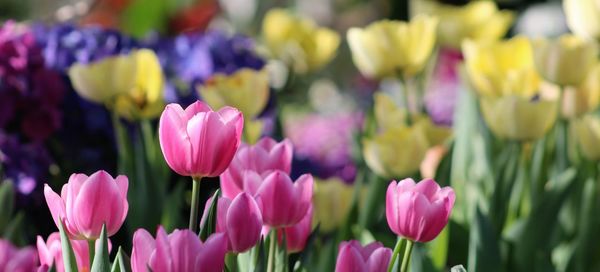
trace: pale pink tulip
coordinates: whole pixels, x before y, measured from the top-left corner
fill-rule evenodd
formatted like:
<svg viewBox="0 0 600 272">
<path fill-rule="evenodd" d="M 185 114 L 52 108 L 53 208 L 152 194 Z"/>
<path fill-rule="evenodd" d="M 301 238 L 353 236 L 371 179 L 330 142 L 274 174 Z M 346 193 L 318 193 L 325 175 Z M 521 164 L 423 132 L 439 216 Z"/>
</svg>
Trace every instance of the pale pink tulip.
<svg viewBox="0 0 600 272">
<path fill-rule="evenodd" d="M 306 247 L 307 240 L 311 233 L 312 228 L 313 208 L 312 205 L 302 220 L 298 223 L 292 226 L 286 227 L 282 229 L 278 230 L 278 237 L 280 245 L 283 241 L 283 233 L 285 233 L 285 240 L 286 244 L 287 252 L 291 253 L 295 253 L 300 252 Z"/>
<path fill-rule="evenodd" d="M 357 240 L 352 240 L 347 242 L 342 242 L 339 247 L 339 252 L 337 258 L 335 272 L 386 272 L 392 255 L 392 250 L 384 247 L 380 242 L 373 242 L 363 247 Z"/>
<path fill-rule="evenodd" d="M 228 251 L 238 253 L 244 252 L 256 245 L 260 239 L 263 222 L 261 212 L 259 206 L 253 197 L 247 193 L 241 193 L 232 200 L 225 197 L 218 198 L 216 232 L 221 233 L 225 233 L 228 239 Z M 204 216 L 201 221 L 206 220 L 210 204 L 213 199 L 208 199 L 205 206 Z"/>
<path fill-rule="evenodd" d="M 434 180 L 428 179 L 423 180 L 417 184 L 411 179 L 405 179 L 399 182 L 393 181 L 388 187 L 386 195 L 386 216 L 388 224 L 392 231 L 398 235 L 413 241 L 426 242 L 433 240 L 442 230 L 448 222 L 455 200 L 455 194 L 451 187 L 440 188 Z"/>
<path fill-rule="evenodd" d="M 14 246 L 7 240 L 0 239 L 0 272 L 32 272 L 37 270 L 37 266 L 38 261 L 37 256 L 35 249 L 31 247 L 27 247 L 19 249 Z"/>
<path fill-rule="evenodd" d="M 135 232 L 133 240 L 133 249 L 131 257 L 132 272 L 146 272 L 149 267 L 152 271 L 171 272 L 193 272 L 197 271 L 216 272 L 221 272 L 224 267 L 224 260 L 227 249 L 227 239 L 224 233 L 216 233 L 212 235 L 203 243 L 199 238 L 197 234 L 188 230 L 176 230 L 168 235 L 162 227 L 159 227 L 155 240 L 145 229 L 139 229 Z"/>
<path fill-rule="evenodd" d="M 46 200 L 54 221 L 58 227 L 61 219 L 71 239 L 97 239 L 100 235 L 103 224 L 106 224 L 108 237 L 114 235 L 122 225 L 128 212 L 127 192 L 128 188 L 128 180 L 126 176 L 120 175 L 113 179 L 110 174 L 102 170 L 93 174 L 89 177 L 83 174 L 72 174 L 67 184 L 63 185 L 60 196 L 57 194 L 46 184 L 44 188 L 44 192 Z"/>
<path fill-rule="evenodd" d="M 290 174 L 293 151 L 292 144 L 287 138 L 279 143 L 270 138 L 266 137 L 259 140 L 256 144 L 251 146 L 242 144 L 236 153 L 228 168 L 221 174 L 220 178 L 223 195 L 229 198 L 233 198 L 243 191 L 254 193 L 247 185 L 247 173 L 250 172 L 259 177 L 269 173 L 275 170 L 280 170 Z"/>
<path fill-rule="evenodd" d="M 224 107 L 217 111 L 213 111 L 207 104 L 197 101 L 183 110 L 179 104 L 168 104 L 160 117 L 159 126 L 159 138 L 162 151 L 167 163 L 174 171 L 183 176 L 200 177 L 214 177 L 219 175 L 227 168 L 239 146 L 244 123 L 242 113 L 235 108 Z"/>
<path fill-rule="evenodd" d="M 302 220 L 308 211 L 312 204 L 313 184 L 313 179 L 311 175 L 307 174 L 300 176 L 294 183 L 284 171 L 275 171 L 268 175 L 257 190 L 256 195 L 257 200 L 261 203 L 263 219 L 264 223 L 273 228 L 278 228 L 291 226 L 296 224 Z"/>
<path fill-rule="evenodd" d="M 46 242 L 45 242 L 41 236 L 37 236 L 37 250 L 40 262 L 42 266 L 52 267 L 53 265 L 57 272 L 61 272 L 65 271 L 64 268 L 61 244 L 60 234 L 56 232 L 51 234 L 50 234 Z M 77 266 L 80 271 L 89 271 L 91 267 L 89 261 L 89 250 L 87 241 L 81 240 L 70 240 L 71 245 L 75 254 Z M 100 240 L 96 240 L 96 251 L 100 251 Z M 109 252 L 111 247 L 109 240 Z"/>
</svg>

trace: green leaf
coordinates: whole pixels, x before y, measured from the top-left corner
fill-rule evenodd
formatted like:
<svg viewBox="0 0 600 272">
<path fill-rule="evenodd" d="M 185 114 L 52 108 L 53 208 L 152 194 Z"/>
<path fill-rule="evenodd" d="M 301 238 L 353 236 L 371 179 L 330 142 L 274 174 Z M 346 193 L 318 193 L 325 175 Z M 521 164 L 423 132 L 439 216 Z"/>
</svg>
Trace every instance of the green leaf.
<svg viewBox="0 0 600 272">
<path fill-rule="evenodd" d="M 501 259 L 500 250 L 498 242 L 498 238 L 490 220 L 481 211 L 479 207 L 477 207 L 475 213 L 473 225 L 471 229 L 469 240 L 469 248 L 468 267 L 474 271 L 489 271 L 487 272 L 501 271 Z"/>
<path fill-rule="evenodd" d="M 439 271 L 443 270 L 446 266 L 447 258 L 448 254 L 450 225 L 448 225 L 434 240 L 427 244 L 429 251 L 429 255 L 433 264 L 435 268 Z"/>
<path fill-rule="evenodd" d="M 283 233 L 283 237 L 281 245 L 276 241 L 275 267 L 275 271 L 278 272 L 286 272 L 289 270 L 288 265 L 287 244 L 285 232 L 281 232 Z M 272 231 L 275 232 L 275 235 L 272 235 L 271 239 L 277 239 L 277 234 L 274 229 Z"/>
<path fill-rule="evenodd" d="M 216 228 L 217 218 L 217 207 L 218 199 L 220 196 L 220 189 L 217 189 L 213 195 L 211 201 L 210 206 L 208 210 L 208 215 L 203 215 L 204 221 L 203 219 L 200 228 L 199 236 L 202 241 L 206 241 L 206 240 L 211 234 L 215 232 Z"/>
<path fill-rule="evenodd" d="M 61 241 L 61 246 L 63 259 L 64 269 L 65 272 L 77 272 L 78 269 L 74 252 L 67 234 L 64 228 L 63 222 L 61 218 L 58 224 Z"/>
<path fill-rule="evenodd" d="M 2 207 L 0 210 L 0 233 L 4 233 L 5 230 L 10 221 L 14 211 L 14 202 L 15 204 L 14 195 L 14 190 L 12 182 L 8 181 L 4 181 L 0 186 L 0 207 Z"/>
<path fill-rule="evenodd" d="M 95 254 L 91 268 L 90 272 L 106 272 L 111 270 L 109 255 L 108 246 L 108 239 L 106 231 L 106 225 L 104 224 L 102 228 L 101 233 L 99 238 L 100 242 L 99 246 L 100 250 Z"/>
<path fill-rule="evenodd" d="M 266 236 L 265 239 L 262 239 L 255 249 L 256 249 L 256 253 L 257 253 L 255 257 L 256 265 L 254 270 L 252 271 L 259 272 L 266 271 L 267 261 L 267 251 L 266 247 L 267 243 Z"/>
<path fill-rule="evenodd" d="M 130 266 L 130 259 L 128 255 L 123 251 L 122 247 L 119 247 L 115 260 L 112 267 L 111 272 L 131 272 Z"/>
<path fill-rule="evenodd" d="M 359 224 L 362 230 L 378 222 L 383 212 L 385 204 L 385 191 L 389 183 L 385 180 L 378 178 L 373 172 L 372 174 L 370 182 L 365 186 L 369 187 L 365 204 L 361 208 L 359 215 Z"/>
</svg>

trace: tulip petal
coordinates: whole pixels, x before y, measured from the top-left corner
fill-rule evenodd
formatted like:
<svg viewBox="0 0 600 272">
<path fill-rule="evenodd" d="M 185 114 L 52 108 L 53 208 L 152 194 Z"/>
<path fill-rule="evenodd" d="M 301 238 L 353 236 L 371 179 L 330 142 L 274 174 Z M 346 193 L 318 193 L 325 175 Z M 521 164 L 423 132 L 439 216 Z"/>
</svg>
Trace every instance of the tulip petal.
<svg viewBox="0 0 600 272">
<path fill-rule="evenodd" d="M 366 265 L 368 269 L 365 271 L 374 272 L 383 272 L 387 271 L 391 258 L 392 254 L 392 250 L 388 248 L 381 247 L 373 251 L 368 260 Z"/>
<path fill-rule="evenodd" d="M 149 264 L 150 258 L 156 246 L 156 242 L 150 233 L 144 229 L 139 229 L 134 233 L 133 240 L 133 248 L 131 258 L 131 264 L 133 272 L 139 272 L 146 271 Z"/>
<path fill-rule="evenodd" d="M 197 256 L 196 263 L 196 271 L 217 272 L 221 272 L 224 267 L 224 260 L 227 248 L 227 239 L 224 233 L 215 233 L 209 237 L 202 247 L 201 253 Z"/>
<path fill-rule="evenodd" d="M 263 221 L 262 220 L 262 216 L 258 205 L 255 201 L 252 196 L 246 193 L 241 193 L 232 201 L 231 205 L 227 211 L 226 217 L 227 227 L 227 234 L 233 250 L 235 252 L 243 252 L 254 246 L 260 239 Z"/>
<path fill-rule="evenodd" d="M 188 135 L 185 116 L 186 114 L 180 106 L 176 104 L 168 104 L 160 118 L 159 125 L 159 135 L 160 145 L 166 161 L 170 168 L 171 168 L 180 175 L 189 175 L 191 166 L 192 154 L 191 155 L 192 146 Z"/>
</svg>

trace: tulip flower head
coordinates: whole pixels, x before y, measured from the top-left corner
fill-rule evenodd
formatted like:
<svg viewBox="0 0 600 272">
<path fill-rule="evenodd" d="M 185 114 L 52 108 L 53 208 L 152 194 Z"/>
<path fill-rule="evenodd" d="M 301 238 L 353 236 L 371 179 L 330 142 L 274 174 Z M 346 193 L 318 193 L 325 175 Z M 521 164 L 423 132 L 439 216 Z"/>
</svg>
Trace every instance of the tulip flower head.
<svg viewBox="0 0 600 272">
<path fill-rule="evenodd" d="M 220 176 L 221 187 L 225 197 L 232 199 L 238 194 L 244 191 L 248 192 L 252 195 L 254 195 L 264 176 L 277 169 L 290 175 L 293 152 L 292 143 L 287 139 L 277 142 L 271 138 L 266 137 L 261 139 L 254 145 L 250 145 L 242 144 L 236 153 L 229 166 Z"/>
<path fill-rule="evenodd" d="M 6 240 L 0 239 L 0 271 L 6 271 L 25 272 L 36 271 L 38 261 L 36 252 L 34 248 L 28 247 L 19 249 Z"/>
<path fill-rule="evenodd" d="M 562 2 L 567 24 L 572 32 L 588 39 L 600 39 L 600 4 L 594 0 L 566 0 Z"/>
<path fill-rule="evenodd" d="M 277 170 L 268 175 L 257 190 L 256 195 L 257 201 L 261 203 L 262 207 L 262 215 L 265 224 L 273 228 L 288 227 L 296 224 L 302 220 L 308 211 L 312 204 L 313 184 L 313 179 L 311 175 L 307 174 L 300 176 L 294 183 L 285 172 Z"/>
<path fill-rule="evenodd" d="M 159 135 L 160 145 L 167 164 L 176 172 L 182 176 L 201 177 L 214 177 L 220 175 L 230 163 L 239 145 L 243 126 L 243 117 L 241 112 L 234 108 L 224 107 L 217 111 L 213 111 L 209 106 L 202 102 L 198 101 L 184 109 L 177 104 L 168 104 L 160 117 L 159 126 Z"/>
<path fill-rule="evenodd" d="M 386 195 L 386 216 L 389 228 L 396 234 L 410 240 L 420 242 L 428 242 L 434 239 L 442 230 L 448 222 L 455 200 L 455 195 L 453 189 L 449 187 L 440 188 L 438 184 L 433 180 L 427 179 L 415 184 L 414 180 L 410 179 L 405 179 L 399 182 L 392 181 L 388 187 Z"/>
<path fill-rule="evenodd" d="M 308 239 L 311 233 L 312 228 L 313 210 L 312 205 L 302 220 L 298 223 L 292 226 L 286 227 L 282 229 L 277 230 L 278 239 L 278 243 L 281 244 L 283 243 L 283 237 L 285 234 L 285 238 L 286 248 L 288 253 L 294 253 L 301 252 L 305 247 Z"/>
<path fill-rule="evenodd" d="M 244 252 L 256 245 L 260 239 L 263 222 L 260 208 L 253 197 L 249 194 L 244 192 L 239 194 L 232 200 L 228 198 L 224 197 L 219 198 L 217 202 L 217 212 L 216 233 L 225 233 L 228 240 L 228 251 L 238 253 Z M 206 216 L 208 212 L 212 199 L 208 199 L 206 203 L 203 220 L 206 220 Z"/>
<path fill-rule="evenodd" d="M 65 271 L 64 267 L 60 235 L 57 231 L 49 235 L 47 241 L 44 241 L 41 236 L 37 236 L 37 251 L 39 256 L 40 264 L 50 267 L 54 266 L 57 272 L 61 272 Z M 91 267 L 90 264 L 88 242 L 81 240 L 70 240 L 71 245 L 75 255 L 77 266 L 80 271 L 89 271 Z M 100 251 L 100 240 L 96 240 L 96 251 Z M 109 252 L 111 246 L 109 240 Z"/>
<path fill-rule="evenodd" d="M 155 240 L 145 229 L 139 229 L 134 233 L 133 242 L 133 248 L 131 258 L 131 267 L 133 272 L 147 272 L 149 267 L 152 271 L 175 272 L 193 272 L 197 271 L 216 272 L 221 272 L 224 268 L 224 260 L 227 249 L 227 239 L 224 233 L 217 233 L 212 235 L 204 242 L 201 241 L 197 234 L 189 230 L 175 230 L 168 236 L 162 226 L 158 228 Z"/>
<path fill-rule="evenodd" d="M 67 184 L 63 185 L 60 196 L 56 193 L 46 184 L 44 188 L 44 195 L 53 219 L 57 226 L 62 222 L 71 239 L 84 239 L 91 240 L 99 237 L 103 225 L 106 223 L 107 235 L 112 236 L 119 230 L 124 221 L 128 211 L 127 190 L 128 192 L 128 180 L 126 176 L 121 175 L 113 178 L 106 172 L 102 170 L 89 176 L 82 174 L 72 174 Z"/>
<path fill-rule="evenodd" d="M 386 272 L 392 256 L 392 250 L 383 246 L 380 242 L 373 242 L 363 247 L 359 241 L 353 240 L 351 241 L 345 241 L 340 244 L 336 264 L 335 272 Z"/>
</svg>

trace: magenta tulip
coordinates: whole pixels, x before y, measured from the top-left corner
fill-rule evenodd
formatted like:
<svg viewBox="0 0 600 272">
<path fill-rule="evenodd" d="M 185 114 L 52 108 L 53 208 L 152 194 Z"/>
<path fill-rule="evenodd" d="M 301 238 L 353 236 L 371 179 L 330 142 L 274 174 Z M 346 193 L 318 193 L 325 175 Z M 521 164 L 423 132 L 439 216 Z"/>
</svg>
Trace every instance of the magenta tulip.
<svg viewBox="0 0 600 272">
<path fill-rule="evenodd" d="M 162 227 L 159 227 L 155 240 L 145 229 L 139 229 L 134 233 L 133 244 L 133 249 L 131 257 L 131 266 L 133 272 L 147 272 L 149 267 L 152 271 L 171 272 L 193 272 L 197 271 L 216 272 L 221 272 L 224 268 L 224 260 L 227 249 L 227 239 L 223 233 L 216 233 L 212 235 L 203 243 L 199 238 L 197 234 L 188 230 L 176 230 L 168 235 Z"/>
<path fill-rule="evenodd" d="M 65 271 L 63 261 L 61 243 L 60 234 L 57 232 L 50 234 L 46 242 L 45 243 L 41 236 L 37 236 L 37 250 L 41 266 L 53 267 L 53 264 L 57 272 L 61 272 Z M 77 266 L 80 271 L 89 271 L 91 267 L 89 261 L 89 253 L 88 242 L 81 240 L 70 240 L 71 245 L 75 254 Z M 96 240 L 96 251 L 100 251 L 100 240 Z M 109 252 L 111 247 L 109 240 Z"/>
<path fill-rule="evenodd" d="M 126 176 L 120 175 L 113 179 L 110 174 L 102 170 L 93 174 L 89 177 L 83 174 L 72 174 L 67 184 L 63 185 L 60 196 L 57 194 L 46 184 L 44 188 L 44 192 L 46 200 L 54 221 L 58 227 L 60 221 L 62 220 L 66 230 L 72 239 L 97 239 L 100 235 L 103 224 L 106 224 L 108 236 L 114 235 L 122 225 L 128 212 L 127 192 L 128 188 L 128 180 Z"/>
<path fill-rule="evenodd" d="M 214 111 L 207 105 L 201 101 L 197 101 L 183 110 L 179 104 L 168 104 L 160 117 L 159 126 L 159 138 L 162 151 L 168 165 L 178 174 L 197 178 L 202 177 L 214 177 L 219 175 L 227 168 L 239 146 L 244 123 L 242 113 L 235 108 L 223 107 L 218 111 Z"/>
<path fill-rule="evenodd" d="M 257 190 L 256 194 L 257 200 L 262 206 L 262 213 L 265 224 L 275 229 L 294 225 L 301 221 L 308 211 L 312 204 L 313 184 L 313 179 L 311 175 L 307 174 L 300 176 L 294 183 L 285 172 L 277 170 L 268 175 Z"/>
<path fill-rule="evenodd" d="M 238 253 L 244 252 L 256 245 L 260 239 L 263 222 L 261 212 L 259 206 L 253 197 L 247 193 L 241 193 L 232 200 L 222 197 L 218 199 L 217 213 L 216 232 L 221 233 L 225 233 L 228 239 L 228 251 Z M 205 206 L 204 216 L 202 220 L 206 220 L 211 199 L 209 199 Z"/>
<path fill-rule="evenodd" d="M 285 233 L 285 239 L 287 251 L 289 253 L 294 253 L 301 252 L 305 248 L 307 240 L 311 233 L 312 227 L 313 207 L 311 206 L 308 211 L 304 217 L 300 222 L 295 225 L 291 226 L 278 230 L 278 238 L 280 245 L 283 241 L 283 233 Z"/>
<path fill-rule="evenodd" d="M 37 265 L 38 261 L 36 252 L 34 248 L 28 247 L 23 248 L 19 249 L 14 246 L 7 240 L 0 239 L 0 271 L 21 272 L 31 272 L 37 270 Z"/>
<path fill-rule="evenodd" d="M 384 247 L 380 242 L 374 242 L 362 247 L 358 241 L 353 240 L 346 242 L 342 242 L 339 247 L 339 252 L 337 258 L 335 272 L 386 272 L 392 255 L 392 250 Z"/>
<path fill-rule="evenodd" d="M 386 197 L 386 216 L 388 224 L 392 231 L 396 234 L 412 241 L 425 242 L 433 240 L 442 230 L 448 222 L 455 200 L 455 194 L 451 187 L 440 188 L 434 180 L 426 179 L 416 184 L 413 179 L 405 179 L 399 182 L 394 181 L 388 186 Z"/>
<path fill-rule="evenodd" d="M 228 168 L 220 175 L 221 185 L 223 191 L 223 195 L 229 198 L 233 198 L 243 191 L 249 192 L 252 194 L 255 192 L 250 192 L 246 186 L 247 172 L 252 172 L 254 175 L 259 177 L 275 170 L 280 170 L 290 174 L 293 151 L 291 142 L 286 139 L 278 143 L 270 138 L 266 137 L 259 140 L 256 144 L 251 146 L 243 144 L 236 153 Z"/>
</svg>

